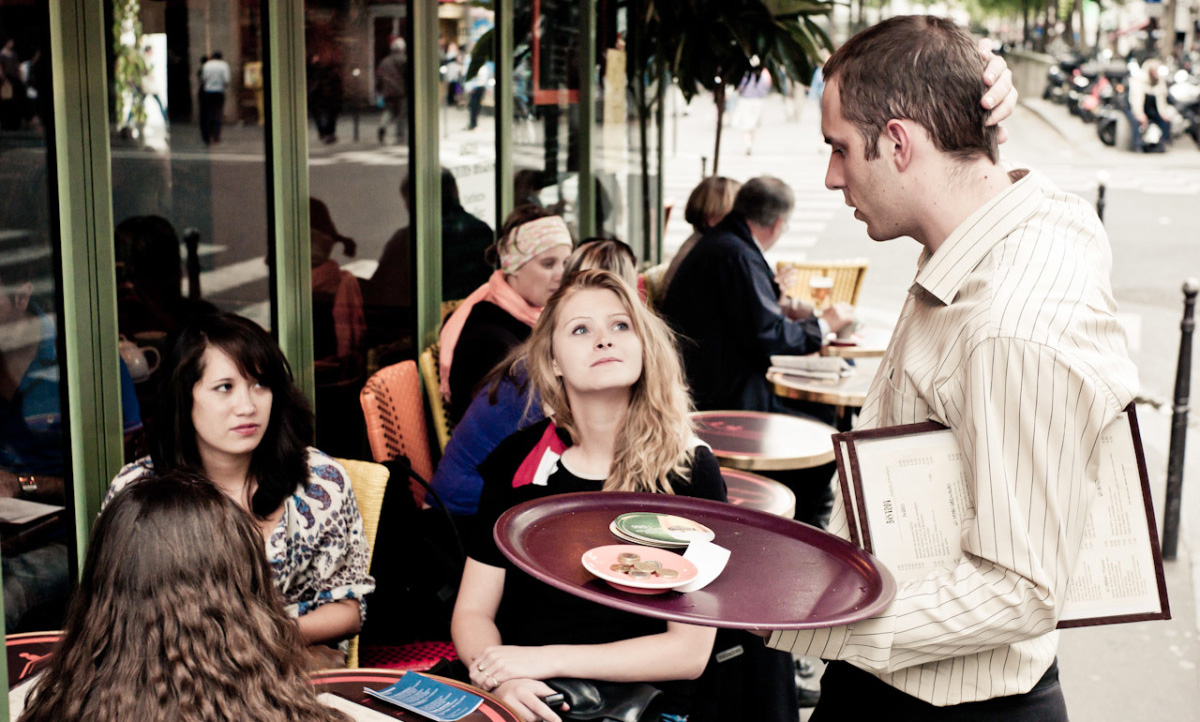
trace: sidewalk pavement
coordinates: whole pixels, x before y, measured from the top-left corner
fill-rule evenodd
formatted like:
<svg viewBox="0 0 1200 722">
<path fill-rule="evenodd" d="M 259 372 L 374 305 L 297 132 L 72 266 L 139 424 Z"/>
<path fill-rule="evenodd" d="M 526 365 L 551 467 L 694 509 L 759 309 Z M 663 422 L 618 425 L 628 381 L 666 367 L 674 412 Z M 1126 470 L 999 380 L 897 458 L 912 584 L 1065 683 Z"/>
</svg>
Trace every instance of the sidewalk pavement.
<svg viewBox="0 0 1200 722">
<path fill-rule="evenodd" d="M 1068 144 L 1090 153 L 1120 153 L 1132 158 L 1145 158 L 1152 161 L 1158 167 L 1196 167 L 1200 162 L 1200 148 L 1186 135 L 1175 139 L 1164 154 L 1142 154 L 1127 150 L 1120 150 L 1104 145 L 1098 137 L 1095 123 L 1086 123 L 1078 117 L 1071 114 L 1065 105 L 1060 105 L 1041 98 L 1023 98 L 1019 101 L 1021 106 L 1035 115 L 1051 128 Z"/>
<path fill-rule="evenodd" d="M 1191 428 L 1185 455 L 1180 541 L 1176 560 L 1164 562 L 1172 620 L 1063 630 L 1060 634 L 1060 677 L 1072 719 L 1088 722 L 1105 722 L 1130 719 L 1194 720 L 1200 705 L 1200 618 L 1197 603 L 1200 593 L 1200 428 Z M 1139 420 L 1160 538 L 1162 533 L 1172 411 L 1168 403 L 1161 410 L 1139 405 Z M 1021 105 L 1039 118 L 1066 142 L 1089 155 L 1123 153 L 1102 144 L 1091 125 L 1070 114 L 1066 107 L 1037 98 L 1022 99 Z M 1158 167 L 1197 167 L 1200 163 L 1200 150 L 1186 137 L 1177 140 L 1167 153 L 1152 156 Z"/>
</svg>

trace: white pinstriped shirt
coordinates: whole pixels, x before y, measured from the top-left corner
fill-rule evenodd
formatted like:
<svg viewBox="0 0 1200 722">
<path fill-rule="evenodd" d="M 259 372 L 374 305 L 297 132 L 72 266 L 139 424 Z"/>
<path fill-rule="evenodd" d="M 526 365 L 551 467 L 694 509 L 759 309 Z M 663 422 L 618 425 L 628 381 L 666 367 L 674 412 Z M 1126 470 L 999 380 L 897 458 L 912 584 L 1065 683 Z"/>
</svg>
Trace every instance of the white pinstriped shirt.
<svg viewBox="0 0 1200 722">
<path fill-rule="evenodd" d="M 966 524 L 961 539 L 964 557 L 957 567 L 900 585 L 896 599 L 880 617 L 826 630 L 773 632 L 768 645 L 800 654 L 846 660 L 910 695 L 940 706 L 1023 693 L 1032 688 L 1057 655 L 1057 617 L 1078 552 L 1097 473 L 1096 445 L 1099 434 L 1133 398 L 1138 382 L 1110 290 L 1111 253 L 1106 233 L 1091 207 L 1077 197 L 1059 191 L 1035 173 L 1016 172 L 1017 181 L 966 219 L 932 256 L 925 252 L 892 340 L 869 391 L 857 428 L 869 428 L 935 420 L 951 427 L 969 462 L 977 517 Z M 848 539 L 846 514 L 839 494 L 829 530 Z"/>
</svg>

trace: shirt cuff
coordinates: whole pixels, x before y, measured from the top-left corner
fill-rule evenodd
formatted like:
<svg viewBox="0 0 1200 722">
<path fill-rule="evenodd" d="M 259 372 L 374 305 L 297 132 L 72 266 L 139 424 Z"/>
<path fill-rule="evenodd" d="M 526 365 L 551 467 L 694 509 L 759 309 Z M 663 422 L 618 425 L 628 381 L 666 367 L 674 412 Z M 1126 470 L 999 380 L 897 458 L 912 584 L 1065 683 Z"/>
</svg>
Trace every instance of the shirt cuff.
<svg viewBox="0 0 1200 722">
<path fill-rule="evenodd" d="M 765 643 L 769 647 L 798 655 L 818 657 L 825 659 L 839 659 L 851 633 L 852 625 L 811 630 L 776 630 Z"/>
<path fill-rule="evenodd" d="M 823 345 L 832 331 L 827 321 L 818 316 L 817 320 L 822 339 Z"/>
</svg>

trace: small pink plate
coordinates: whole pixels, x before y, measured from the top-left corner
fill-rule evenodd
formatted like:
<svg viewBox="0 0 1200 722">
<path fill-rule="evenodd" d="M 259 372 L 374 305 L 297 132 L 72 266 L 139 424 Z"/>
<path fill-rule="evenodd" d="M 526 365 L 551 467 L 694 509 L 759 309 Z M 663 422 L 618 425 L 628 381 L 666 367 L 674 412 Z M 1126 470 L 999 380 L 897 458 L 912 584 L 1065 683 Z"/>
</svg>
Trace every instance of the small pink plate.
<svg viewBox="0 0 1200 722">
<path fill-rule="evenodd" d="M 694 564 L 680 555 L 668 550 L 638 545 L 625 544 L 601 546 L 591 549 L 582 556 L 582 563 L 586 570 L 620 590 L 635 594 L 658 594 L 686 584 L 697 576 L 698 571 Z M 618 555 L 628 552 L 638 554 L 641 561 L 658 561 L 664 568 L 676 569 L 680 573 L 676 578 L 665 579 L 652 576 L 644 579 L 631 578 L 628 574 L 611 571 L 611 565 L 618 563 Z"/>
</svg>

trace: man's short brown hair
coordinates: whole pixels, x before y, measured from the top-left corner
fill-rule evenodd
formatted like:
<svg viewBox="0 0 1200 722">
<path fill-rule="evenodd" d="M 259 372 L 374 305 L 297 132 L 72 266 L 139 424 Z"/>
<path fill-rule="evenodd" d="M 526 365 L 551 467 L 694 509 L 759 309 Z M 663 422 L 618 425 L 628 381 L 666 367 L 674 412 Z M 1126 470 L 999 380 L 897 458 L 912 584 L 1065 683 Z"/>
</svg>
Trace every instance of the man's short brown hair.
<svg viewBox="0 0 1200 722">
<path fill-rule="evenodd" d="M 985 125 L 989 111 L 980 102 L 986 89 L 983 79 L 984 64 L 973 38 L 964 28 L 945 18 L 922 16 L 895 16 L 855 35 L 831 56 L 823 68 L 826 82 L 837 81 L 843 117 L 857 127 L 866 143 L 865 154 L 867 161 L 878 157 L 878 137 L 891 119 L 908 119 L 924 127 L 939 150 L 964 160 L 980 154 L 998 163 L 997 127 Z"/>
</svg>

